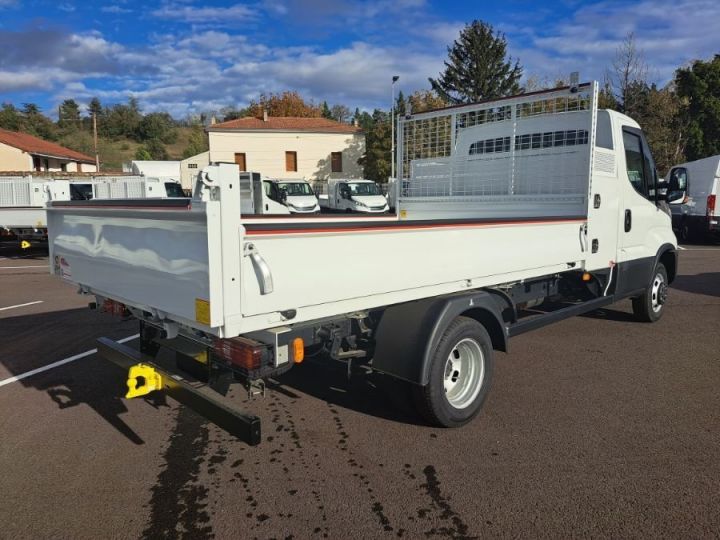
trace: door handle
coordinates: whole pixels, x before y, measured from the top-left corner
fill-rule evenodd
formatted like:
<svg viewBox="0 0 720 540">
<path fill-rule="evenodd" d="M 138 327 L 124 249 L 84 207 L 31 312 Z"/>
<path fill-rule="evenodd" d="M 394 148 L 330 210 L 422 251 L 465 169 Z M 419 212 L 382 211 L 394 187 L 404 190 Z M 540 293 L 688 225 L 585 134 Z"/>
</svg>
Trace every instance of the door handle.
<svg viewBox="0 0 720 540">
<path fill-rule="evenodd" d="M 272 274 L 266 262 L 252 243 L 245 244 L 244 255 L 250 257 L 257 277 L 259 282 L 261 295 L 266 295 L 272 293 L 274 288 Z"/>
<path fill-rule="evenodd" d="M 632 224 L 632 214 L 630 209 L 626 209 L 625 212 L 624 224 L 624 228 L 625 232 L 629 232 L 631 230 Z"/>
</svg>

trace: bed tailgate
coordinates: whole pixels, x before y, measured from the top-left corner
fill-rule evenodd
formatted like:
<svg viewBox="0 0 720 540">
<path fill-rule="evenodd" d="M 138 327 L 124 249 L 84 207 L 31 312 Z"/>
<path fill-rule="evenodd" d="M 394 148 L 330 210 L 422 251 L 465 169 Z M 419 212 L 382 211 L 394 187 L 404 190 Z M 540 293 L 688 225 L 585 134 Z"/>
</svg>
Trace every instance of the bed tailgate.
<svg viewBox="0 0 720 540">
<path fill-rule="evenodd" d="M 221 284 L 212 284 L 211 270 L 222 255 L 214 251 L 209 241 L 219 223 L 215 218 L 214 202 L 199 202 L 186 199 L 121 200 L 54 202 L 48 208 L 48 224 L 51 272 L 91 293 L 110 298 L 150 312 L 164 319 L 172 320 L 203 329 L 222 326 L 222 303 Z"/>
</svg>

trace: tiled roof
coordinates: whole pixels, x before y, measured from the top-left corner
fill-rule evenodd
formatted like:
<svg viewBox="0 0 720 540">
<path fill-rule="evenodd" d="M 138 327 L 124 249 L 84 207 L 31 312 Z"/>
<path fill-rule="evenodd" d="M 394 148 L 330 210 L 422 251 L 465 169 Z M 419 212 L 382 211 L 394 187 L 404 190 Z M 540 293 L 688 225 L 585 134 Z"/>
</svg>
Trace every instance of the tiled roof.
<svg viewBox="0 0 720 540">
<path fill-rule="evenodd" d="M 25 133 L 8 131 L 0 128 L 0 142 L 5 144 L 32 154 L 54 157 L 65 158 L 76 161 L 87 163 L 95 163 L 95 159 L 79 152 L 64 147 L 58 144 L 41 139 Z"/>
<path fill-rule="evenodd" d="M 223 130 L 272 130 L 295 131 L 317 132 L 328 133 L 354 133 L 362 131 L 359 127 L 324 118 L 292 117 L 270 117 L 266 120 L 254 117 L 246 117 L 208 126 L 208 131 Z"/>
</svg>

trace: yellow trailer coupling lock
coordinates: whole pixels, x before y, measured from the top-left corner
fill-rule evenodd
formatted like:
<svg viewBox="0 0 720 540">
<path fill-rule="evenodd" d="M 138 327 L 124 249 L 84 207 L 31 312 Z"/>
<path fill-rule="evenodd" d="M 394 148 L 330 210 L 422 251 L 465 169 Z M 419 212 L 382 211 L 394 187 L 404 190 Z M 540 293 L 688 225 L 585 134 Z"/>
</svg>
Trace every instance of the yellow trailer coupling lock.
<svg viewBox="0 0 720 540">
<path fill-rule="evenodd" d="M 162 376 L 151 366 L 141 363 L 130 367 L 127 381 L 128 391 L 125 398 L 132 398 L 146 395 L 153 391 L 162 389 Z"/>
</svg>

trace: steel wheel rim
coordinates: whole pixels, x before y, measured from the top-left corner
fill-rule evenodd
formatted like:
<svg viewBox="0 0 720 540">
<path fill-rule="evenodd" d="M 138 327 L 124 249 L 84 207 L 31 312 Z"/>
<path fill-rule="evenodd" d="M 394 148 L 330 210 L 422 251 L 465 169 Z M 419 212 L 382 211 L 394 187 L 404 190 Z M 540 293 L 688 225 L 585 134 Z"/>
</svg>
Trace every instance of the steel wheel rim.
<svg viewBox="0 0 720 540">
<path fill-rule="evenodd" d="M 480 344 L 472 338 L 465 338 L 457 343 L 450 352 L 446 361 L 444 369 L 444 386 L 445 396 L 451 406 L 457 409 L 463 409 L 473 403 L 480 391 L 484 377 L 484 355 Z"/>
<path fill-rule="evenodd" d="M 659 272 L 654 276 L 651 292 L 651 296 L 652 308 L 655 313 L 659 312 L 661 310 L 666 298 L 666 287 L 664 277 Z"/>
</svg>

